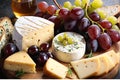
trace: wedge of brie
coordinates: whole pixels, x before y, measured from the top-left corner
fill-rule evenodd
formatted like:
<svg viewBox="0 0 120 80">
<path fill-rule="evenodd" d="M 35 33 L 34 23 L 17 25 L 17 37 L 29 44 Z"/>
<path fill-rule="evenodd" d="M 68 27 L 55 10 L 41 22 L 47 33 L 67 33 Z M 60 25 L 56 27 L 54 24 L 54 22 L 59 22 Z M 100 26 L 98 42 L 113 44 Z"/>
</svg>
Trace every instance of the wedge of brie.
<svg viewBox="0 0 120 80">
<path fill-rule="evenodd" d="M 51 22 L 45 19 L 39 17 L 27 16 L 22 16 L 24 17 L 20 17 L 16 22 L 14 26 L 15 26 L 15 28 L 12 35 L 14 41 L 15 39 L 16 43 L 16 44 L 19 49 L 19 50 L 23 50 L 27 51 L 27 50 L 31 45 L 35 45 L 40 46 L 40 44 L 51 40 L 54 36 L 54 23 Z"/>
<path fill-rule="evenodd" d="M 68 62 L 72 61 L 77 60 L 83 57 L 85 53 L 86 41 L 85 43 L 84 37 L 76 33 L 72 32 L 64 32 L 62 33 L 61 33 L 54 37 L 52 44 L 52 49 L 55 57 L 59 60 L 64 62 Z M 62 44 L 61 43 L 58 39 L 59 36 L 64 36 L 64 33 L 67 34 L 71 39 L 72 37 L 73 42 L 74 40 L 73 44 L 69 44 L 65 46 Z"/>
</svg>

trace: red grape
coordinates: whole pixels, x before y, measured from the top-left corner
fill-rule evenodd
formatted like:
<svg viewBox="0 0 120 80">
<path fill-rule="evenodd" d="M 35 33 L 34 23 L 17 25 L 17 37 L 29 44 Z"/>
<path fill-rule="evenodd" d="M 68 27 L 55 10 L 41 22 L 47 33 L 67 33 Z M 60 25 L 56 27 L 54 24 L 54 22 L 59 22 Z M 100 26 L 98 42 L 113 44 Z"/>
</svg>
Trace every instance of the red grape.
<svg viewBox="0 0 120 80">
<path fill-rule="evenodd" d="M 73 8 L 70 13 L 71 14 L 69 14 L 72 19 L 77 20 L 78 20 L 84 17 L 84 10 L 82 8 L 76 7 L 77 8 Z"/>
<path fill-rule="evenodd" d="M 94 40 L 87 40 L 86 48 L 86 52 L 89 53 L 91 52 L 92 49 L 92 52 L 96 52 L 98 48 L 98 42 L 95 38 Z"/>
<path fill-rule="evenodd" d="M 68 14 L 69 14 L 69 10 L 66 8 L 62 8 L 61 10 L 60 8 L 59 15 L 63 20 L 67 20 Z"/>
<path fill-rule="evenodd" d="M 86 40 L 86 52 L 87 54 L 91 52 L 92 48 L 91 45 L 90 40 Z"/>
<path fill-rule="evenodd" d="M 48 57 L 49 58 L 53 58 L 53 56 L 51 52 L 46 52 L 46 53 Z"/>
<path fill-rule="evenodd" d="M 107 32 L 111 38 L 113 42 L 117 42 L 120 41 L 120 33 L 117 31 L 113 29 L 109 29 L 108 31 L 107 29 Z"/>
<path fill-rule="evenodd" d="M 52 16 L 48 18 L 48 20 L 53 22 L 55 25 L 55 26 L 59 26 L 60 25 L 62 21 L 60 20 L 62 19 L 56 16 Z"/>
<path fill-rule="evenodd" d="M 40 11 L 40 12 L 35 13 L 35 15 L 33 16 L 43 17 L 44 13 Z"/>
<path fill-rule="evenodd" d="M 84 36 L 84 38 L 86 41 L 90 39 L 90 38 L 87 32 L 83 32 L 79 33 L 83 36 Z"/>
<path fill-rule="evenodd" d="M 95 38 L 93 41 L 92 39 L 90 43 L 91 43 L 92 52 L 96 52 L 98 48 L 98 42 Z"/>
<path fill-rule="evenodd" d="M 111 47 L 112 43 L 110 36 L 106 33 L 102 33 L 99 37 L 98 40 L 100 47 L 105 50 L 109 49 Z"/>
<path fill-rule="evenodd" d="M 53 15 L 51 15 L 47 13 L 43 15 L 43 18 L 47 19 L 52 16 Z"/>
<path fill-rule="evenodd" d="M 48 59 L 48 57 L 46 53 L 44 52 L 39 52 L 37 53 L 38 55 L 36 59 L 36 64 L 39 66 L 44 66 L 44 65 Z"/>
<path fill-rule="evenodd" d="M 3 48 L 2 53 L 3 51 L 2 57 L 4 57 L 5 58 L 18 51 L 18 50 L 17 46 L 13 43 L 7 43 Z"/>
<path fill-rule="evenodd" d="M 40 46 L 40 50 L 46 52 L 48 51 L 50 47 L 49 43 L 42 43 Z"/>
<path fill-rule="evenodd" d="M 38 7 L 41 11 L 45 13 L 47 10 L 48 6 L 49 6 L 47 2 L 43 1 L 42 1 L 38 3 Z"/>
<path fill-rule="evenodd" d="M 56 24 L 57 24 L 57 20 L 56 22 L 57 16 L 52 16 L 48 18 L 48 20 L 54 22 Z"/>
<path fill-rule="evenodd" d="M 75 29 L 77 21 L 75 20 L 70 20 L 72 21 L 68 21 L 64 23 L 64 30 L 67 31 L 75 31 L 76 27 Z"/>
<path fill-rule="evenodd" d="M 77 25 L 80 32 L 83 31 L 87 31 L 87 29 L 90 25 L 90 23 L 89 19 L 84 17 L 85 18 L 83 18 L 80 20 L 79 20 Z"/>
<path fill-rule="evenodd" d="M 93 12 L 89 14 L 89 17 L 94 21 L 99 21 L 100 19 L 100 17 L 98 13 L 94 12 Z"/>
<path fill-rule="evenodd" d="M 57 10 L 56 6 L 52 5 L 51 5 L 47 8 L 47 12 L 51 15 L 55 14 L 56 10 Z"/>
<path fill-rule="evenodd" d="M 88 34 L 91 39 L 93 40 L 98 38 L 101 32 L 100 28 L 96 25 L 93 25 L 89 26 L 88 30 Z"/>
<path fill-rule="evenodd" d="M 64 31 L 64 28 L 61 23 L 62 21 L 60 17 L 55 16 L 51 16 L 48 20 L 49 20 L 55 23 L 54 30 L 54 34 L 57 35 L 59 33 Z"/>
<path fill-rule="evenodd" d="M 29 47 L 27 53 L 31 56 L 35 55 L 39 50 L 39 48 L 37 46 L 33 45 Z"/>
<path fill-rule="evenodd" d="M 112 25 L 108 20 L 103 20 L 98 23 L 104 28 L 107 29 L 111 29 Z"/>
</svg>

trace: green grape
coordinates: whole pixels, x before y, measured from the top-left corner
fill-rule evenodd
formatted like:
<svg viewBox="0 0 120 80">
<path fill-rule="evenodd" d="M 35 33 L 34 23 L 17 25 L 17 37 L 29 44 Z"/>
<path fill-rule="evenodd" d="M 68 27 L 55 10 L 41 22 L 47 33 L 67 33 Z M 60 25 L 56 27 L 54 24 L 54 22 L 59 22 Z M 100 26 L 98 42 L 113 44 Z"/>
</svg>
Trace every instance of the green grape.
<svg viewBox="0 0 120 80">
<path fill-rule="evenodd" d="M 103 1 L 101 0 L 93 0 L 91 3 L 92 8 L 96 9 L 102 7 L 103 5 Z"/>
<path fill-rule="evenodd" d="M 62 44 L 65 46 L 68 44 L 67 40 L 63 40 Z"/>
<path fill-rule="evenodd" d="M 57 9 L 54 15 L 58 16 L 58 14 L 60 10 L 61 9 Z"/>
<path fill-rule="evenodd" d="M 109 16 L 108 18 L 107 16 L 107 20 L 111 22 L 113 26 L 114 25 L 117 23 L 117 18 L 113 16 Z"/>
<path fill-rule="evenodd" d="M 66 39 L 68 38 L 68 35 L 65 33 L 64 32 L 63 38 Z"/>
<path fill-rule="evenodd" d="M 58 39 L 61 43 L 64 39 L 63 36 L 58 36 Z"/>
<path fill-rule="evenodd" d="M 73 44 L 73 39 L 69 37 L 67 40 L 69 44 Z"/>
<path fill-rule="evenodd" d="M 64 1 L 63 7 L 68 8 L 70 11 L 72 9 L 72 5 L 70 1 L 66 1 L 65 3 Z"/>
<path fill-rule="evenodd" d="M 75 0 L 74 3 L 76 6 L 81 6 L 81 0 Z"/>
<path fill-rule="evenodd" d="M 120 31 L 119 27 L 117 25 L 113 25 L 112 28 L 113 29 L 118 30 L 116 31 Z"/>
<path fill-rule="evenodd" d="M 81 7 L 84 8 L 86 8 L 84 7 L 90 3 L 90 0 L 82 0 Z"/>
<path fill-rule="evenodd" d="M 101 19 L 105 19 L 107 15 L 106 14 L 103 10 L 99 9 L 96 10 L 96 11 L 99 15 Z"/>
<path fill-rule="evenodd" d="M 80 6 L 78 6 L 74 5 L 73 4 L 72 9 L 78 7 Z"/>
</svg>

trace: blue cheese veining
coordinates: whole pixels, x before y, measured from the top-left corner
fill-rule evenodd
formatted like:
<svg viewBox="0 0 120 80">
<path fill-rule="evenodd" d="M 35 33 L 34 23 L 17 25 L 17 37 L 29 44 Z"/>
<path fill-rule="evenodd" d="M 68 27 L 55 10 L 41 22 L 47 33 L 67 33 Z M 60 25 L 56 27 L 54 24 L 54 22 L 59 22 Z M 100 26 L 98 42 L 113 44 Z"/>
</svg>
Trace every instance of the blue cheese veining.
<svg viewBox="0 0 120 80">
<path fill-rule="evenodd" d="M 85 44 L 86 44 L 83 36 L 80 35 L 76 33 L 70 32 L 63 32 L 65 33 L 61 33 L 56 36 L 53 40 L 52 46 L 53 48 L 53 50 L 55 57 L 61 61 L 65 62 L 69 62 L 75 60 L 77 60 L 83 57 L 85 53 Z M 67 38 L 71 38 L 73 42 L 74 43 L 70 44 L 64 45 L 61 41 L 60 43 L 59 36 L 64 36 L 64 34 L 66 34 L 70 37 Z"/>
</svg>

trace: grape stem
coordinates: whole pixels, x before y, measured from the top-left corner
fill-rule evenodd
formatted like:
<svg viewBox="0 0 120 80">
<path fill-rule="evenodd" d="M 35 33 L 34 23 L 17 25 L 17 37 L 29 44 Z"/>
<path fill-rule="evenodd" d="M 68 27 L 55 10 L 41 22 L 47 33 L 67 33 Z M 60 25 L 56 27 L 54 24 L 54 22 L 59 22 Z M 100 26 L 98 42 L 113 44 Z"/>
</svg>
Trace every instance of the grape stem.
<svg viewBox="0 0 120 80">
<path fill-rule="evenodd" d="M 102 30 L 103 33 L 105 30 L 100 24 L 92 20 L 88 15 L 88 10 L 87 12 L 88 8 L 88 4 L 86 4 L 85 9 L 85 14 L 88 19 L 93 23 L 91 24 L 97 24 Z"/>
<path fill-rule="evenodd" d="M 62 8 L 58 3 L 56 0 L 53 0 L 53 1 L 58 8 L 61 9 Z"/>
</svg>

